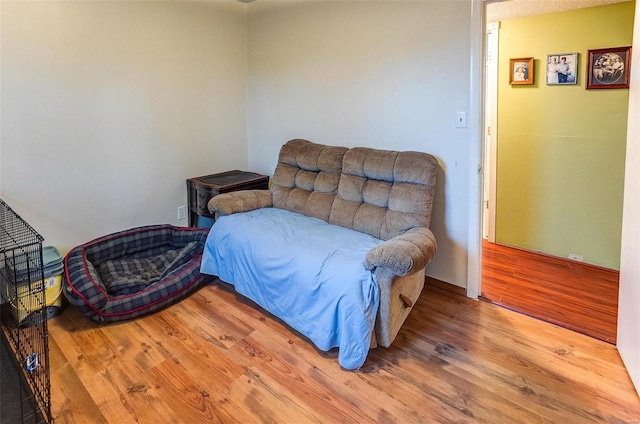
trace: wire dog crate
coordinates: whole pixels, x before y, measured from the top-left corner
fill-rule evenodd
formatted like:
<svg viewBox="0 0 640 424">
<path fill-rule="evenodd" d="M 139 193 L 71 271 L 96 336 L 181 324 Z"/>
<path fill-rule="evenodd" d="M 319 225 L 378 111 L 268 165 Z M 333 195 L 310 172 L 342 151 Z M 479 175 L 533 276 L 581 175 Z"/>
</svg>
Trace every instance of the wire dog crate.
<svg viewBox="0 0 640 424">
<path fill-rule="evenodd" d="M 17 387 L 2 387 L 3 390 L 14 390 L 19 393 L 20 423 L 52 423 L 51 413 L 50 376 L 48 358 L 48 338 L 42 244 L 43 238 L 0 198 L 0 312 L 1 334 L 12 353 L 18 376 L 15 383 L 8 383 Z"/>
</svg>

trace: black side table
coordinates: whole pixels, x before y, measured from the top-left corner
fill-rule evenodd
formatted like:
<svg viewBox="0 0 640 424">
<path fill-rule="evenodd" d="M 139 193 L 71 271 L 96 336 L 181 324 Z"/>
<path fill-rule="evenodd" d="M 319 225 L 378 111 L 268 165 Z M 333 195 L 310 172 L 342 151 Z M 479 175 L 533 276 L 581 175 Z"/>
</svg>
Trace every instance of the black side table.
<svg viewBox="0 0 640 424">
<path fill-rule="evenodd" d="M 240 190 L 261 189 L 268 189 L 269 185 L 269 177 L 256 173 L 237 170 L 225 172 L 187 179 L 188 199 L 189 215 L 188 224 L 191 228 L 197 225 L 197 220 L 198 216 L 204 216 L 210 218 L 215 218 L 208 210 L 207 205 L 210 199 L 218 194 Z"/>
</svg>

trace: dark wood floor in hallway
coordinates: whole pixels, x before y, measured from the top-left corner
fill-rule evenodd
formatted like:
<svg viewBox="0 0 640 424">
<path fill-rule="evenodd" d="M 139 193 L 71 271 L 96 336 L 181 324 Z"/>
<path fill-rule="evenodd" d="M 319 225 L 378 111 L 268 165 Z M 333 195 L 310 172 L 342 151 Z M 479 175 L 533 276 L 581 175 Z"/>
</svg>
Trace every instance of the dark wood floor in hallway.
<svg viewBox="0 0 640 424">
<path fill-rule="evenodd" d="M 484 240 L 483 245 L 482 299 L 599 339 L 611 343 L 616 344 L 619 272 L 583 263 L 491 243 Z"/>
</svg>

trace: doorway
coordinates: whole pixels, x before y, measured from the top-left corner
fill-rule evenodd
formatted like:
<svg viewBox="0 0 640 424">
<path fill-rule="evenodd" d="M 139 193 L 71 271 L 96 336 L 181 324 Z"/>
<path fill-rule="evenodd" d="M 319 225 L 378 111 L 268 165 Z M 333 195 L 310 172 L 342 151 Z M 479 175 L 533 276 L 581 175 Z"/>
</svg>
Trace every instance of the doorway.
<svg viewBox="0 0 640 424">
<path fill-rule="evenodd" d="M 538 110 L 527 110 L 528 102 L 540 102 L 540 97 L 570 98 L 579 105 L 603 94 L 584 91 L 584 75 L 578 74 L 577 84 L 572 87 L 554 87 L 546 84 L 546 55 L 553 53 L 568 53 L 541 32 L 522 37 L 527 43 L 493 52 L 492 47 L 502 29 L 496 24 L 488 27 L 486 43 L 487 49 L 485 124 L 485 177 L 483 215 L 483 269 L 481 298 L 610 342 L 615 342 L 617 307 L 617 292 L 619 250 L 610 252 L 610 257 L 601 262 L 603 255 L 585 240 L 602 239 L 594 228 L 602 224 L 579 210 L 595 210 L 591 205 L 579 206 L 586 196 L 572 195 L 571 191 L 585 191 L 584 185 L 572 190 L 570 184 L 588 170 L 588 164 L 597 159 L 583 156 L 593 141 L 588 135 L 573 132 L 552 117 L 547 117 Z M 505 20 L 508 37 L 523 36 L 513 29 L 519 24 L 527 27 L 551 25 L 557 19 L 565 23 L 571 20 L 589 19 L 591 11 L 560 11 L 548 16 Z M 511 86 L 505 78 L 509 58 L 534 56 L 536 76 L 531 87 Z M 624 165 L 622 171 L 605 184 L 601 184 L 594 192 L 602 190 L 606 206 L 622 207 L 621 199 Z M 507 108 L 525 111 L 527 119 L 518 118 L 514 114 L 491 113 L 491 106 L 498 110 L 498 101 Z M 599 325 L 588 322 L 594 311 L 602 311 L 604 315 L 594 321 L 609 323 L 608 329 L 588 332 Z M 579 51 L 581 73 L 586 69 L 586 51 L 591 46 L 572 46 Z M 607 152 L 594 155 L 624 164 L 624 151 L 614 158 Z M 565 114 L 565 121 L 589 119 L 579 113 Z M 615 14 L 628 5 L 613 5 L 604 15 Z M 607 237 L 614 233 L 619 247 L 620 229 L 608 228 Z M 491 60 L 501 72 L 492 80 Z M 615 141 L 620 146 L 626 142 L 624 130 Z M 513 158 L 537 163 L 527 169 L 528 163 L 518 165 Z M 507 147 L 498 150 L 496 141 L 499 136 Z M 518 119 L 527 121 L 522 129 L 513 123 Z M 619 191 L 620 198 L 605 198 L 613 191 Z M 568 220 L 562 213 L 575 214 L 576 221 Z M 545 182 L 526 180 L 526 173 Z M 499 124 L 507 131 L 498 131 L 497 116 L 501 116 Z M 557 171 L 564 166 L 570 171 L 565 175 Z M 615 211 L 609 212 L 614 218 L 606 218 L 608 224 L 615 220 Z M 630 22 L 628 40 L 630 45 L 633 22 Z M 568 315 L 575 315 L 567 322 L 558 320 Z M 504 154 L 499 165 L 495 160 L 499 153 Z M 571 144 L 579 139 L 581 151 Z M 507 51 L 506 57 L 499 58 L 497 52 Z M 501 205 L 503 213 L 496 213 L 496 204 Z M 511 96 L 493 94 L 498 89 Z M 549 162 L 556 164 L 538 173 Z M 628 99 L 617 100 L 626 107 Z M 587 324 L 585 328 L 572 324 L 571 319 L 577 324 Z M 518 190 L 532 195 L 522 197 Z M 600 17 L 605 9 L 597 7 Z M 578 251 L 583 246 L 587 246 L 587 252 Z M 557 312 L 552 314 L 553 305 L 557 305 Z M 502 180 L 502 191 L 496 188 Z M 498 5 L 492 2 L 487 9 Z M 587 22 L 582 27 L 592 28 Z"/>
</svg>

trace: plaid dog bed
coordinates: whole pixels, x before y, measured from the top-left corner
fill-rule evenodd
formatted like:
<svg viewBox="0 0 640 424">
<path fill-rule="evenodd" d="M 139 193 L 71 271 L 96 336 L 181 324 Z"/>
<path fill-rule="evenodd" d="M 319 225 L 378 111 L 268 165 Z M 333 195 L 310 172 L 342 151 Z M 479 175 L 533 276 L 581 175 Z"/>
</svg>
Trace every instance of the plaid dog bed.
<svg viewBox="0 0 640 424">
<path fill-rule="evenodd" d="M 134 228 L 102 237 L 76 247 L 65 256 L 64 293 L 66 298 L 86 316 L 96 321 L 109 322 L 131 319 L 163 308 L 185 297 L 197 289 L 208 278 L 200 273 L 200 261 L 209 230 L 159 225 Z"/>
</svg>

